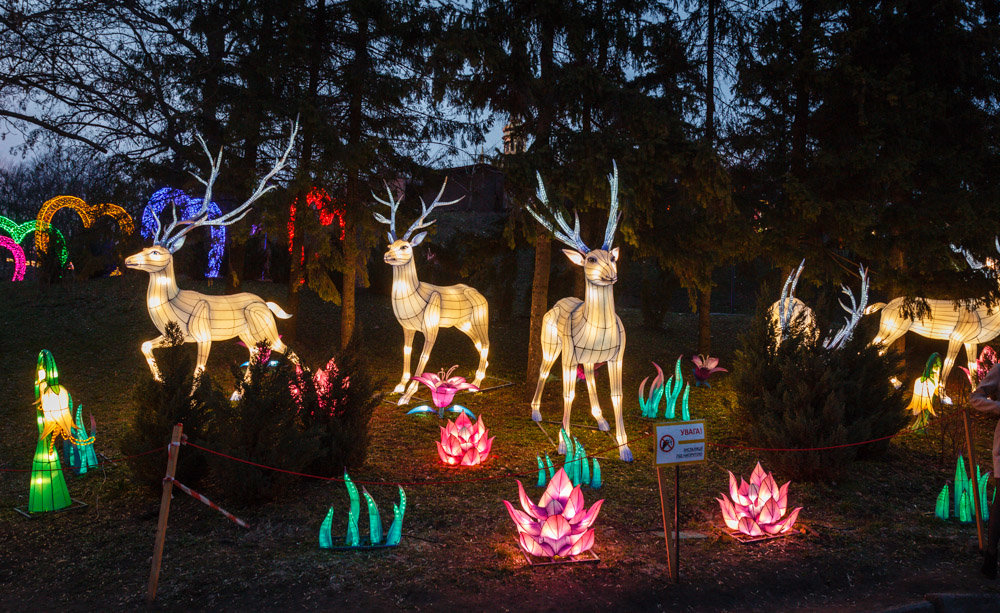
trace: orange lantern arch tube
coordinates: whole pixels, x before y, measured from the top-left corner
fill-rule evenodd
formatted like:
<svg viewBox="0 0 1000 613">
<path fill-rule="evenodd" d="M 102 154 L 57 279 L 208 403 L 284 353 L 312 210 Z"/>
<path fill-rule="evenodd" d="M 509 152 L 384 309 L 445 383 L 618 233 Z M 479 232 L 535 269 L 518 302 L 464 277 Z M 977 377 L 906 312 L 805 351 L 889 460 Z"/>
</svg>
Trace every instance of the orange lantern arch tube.
<svg viewBox="0 0 1000 613">
<path fill-rule="evenodd" d="M 99 216 L 106 215 L 112 217 L 117 223 L 122 232 L 130 235 L 134 230 L 132 218 L 122 207 L 110 203 L 95 205 L 89 205 L 82 199 L 72 196 L 57 196 L 44 202 L 36 218 L 35 245 L 37 253 L 41 253 L 47 250 L 48 237 L 45 231 L 51 224 L 52 219 L 55 213 L 64 208 L 70 208 L 77 212 L 84 226 L 89 228 Z"/>
</svg>

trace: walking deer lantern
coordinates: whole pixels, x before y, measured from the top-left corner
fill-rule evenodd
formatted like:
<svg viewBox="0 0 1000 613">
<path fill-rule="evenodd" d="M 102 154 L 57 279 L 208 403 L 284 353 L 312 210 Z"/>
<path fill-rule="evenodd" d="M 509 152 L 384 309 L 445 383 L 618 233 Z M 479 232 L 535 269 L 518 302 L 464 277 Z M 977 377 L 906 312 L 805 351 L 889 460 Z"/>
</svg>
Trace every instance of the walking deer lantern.
<svg viewBox="0 0 1000 613">
<path fill-rule="evenodd" d="M 420 376 L 425 368 L 440 328 L 456 327 L 472 340 L 480 359 L 473 385 L 479 387 L 485 376 L 489 349 L 488 326 L 488 303 L 482 294 L 466 284 L 439 286 L 418 281 L 412 250 L 424 240 L 426 232 L 413 233 L 429 227 L 435 221 L 426 219 L 434 208 L 456 204 L 461 198 L 446 202 L 440 202 L 447 183 L 446 179 L 434 201 L 428 206 L 421 197 L 421 216 L 398 238 L 395 229 L 396 214 L 401 200 L 396 200 L 387 183 L 388 201 L 373 195 L 375 200 L 389 207 L 390 215 L 388 219 L 379 213 L 373 213 L 377 221 L 388 226 L 388 246 L 383 260 L 393 268 L 391 300 L 394 313 L 404 332 L 403 369 L 401 380 L 393 391 L 403 394 L 398 401 L 399 406 L 407 404 L 419 385 L 410 376 L 410 361 L 414 336 L 418 331 L 424 334 L 424 345 L 413 377 Z"/>
<path fill-rule="evenodd" d="M 222 150 L 213 158 L 202 137 L 198 139 L 210 161 L 211 171 L 208 180 L 192 173 L 205 188 L 202 206 L 191 218 L 178 220 L 176 206 L 172 207 L 172 221 L 164 231 L 156 218 L 153 245 L 125 259 L 126 267 L 148 272 L 150 276 L 147 294 L 147 308 L 153 323 L 162 335 L 143 343 L 141 349 L 156 381 L 162 380 L 151 350 L 170 343 L 164 332 L 168 323 L 174 322 L 179 326 L 184 342 L 198 343 L 196 375 L 204 370 L 213 341 L 221 341 L 238 337 L 249 348 L 252 358 L 259 343 L 268 342 L 272 350 L 286 353 L 293 362 L 298 363 L 298 358 L 279 338 L 274 317 L 286 318 L 291 317 L 277 305 L 250 293 L 227 295 L 207 295 L 192 291 L 179 289 L 175 279 L 172 255 L 183 246 L 187 233 L 199 227 L 228 226 L 247 215 L 253 203 L 276 186 L 267 183 L 283 169 L 294 144 L 298 126 L 297 121 L 292 127 L 287 147 L 248 199 L 230 212 L 212 219 L 208 218 L 213 186 L 221 168 Z"/>
<path fill-rule="evenodd" d="M 964 346 L 966 357 L 970 371 L 976 367 L 977 344 L 986 343 L 1000 334 L 1000 310 L 983 307 L 957 306 L 952 300 L 940 299 L 921 299 L 928 307 L 929 313 L 919 318 L 907 318 L 903 312 L 904 297 L 896 297 L 888 303 L 877 303 L 868 308 L 867 312 L 872 313 L 881 310 L 879 331 L 872 344 L 882 344 L 882 354 L 899 338 L 910 331 L 926 338 L 948 341 L 948 348 L 938 382 L 941 393 L 945 390 L 947 379 L 957 357 L 959 349 Z M 965 249 L 951 245 L 952 251 L 962 254 L 973 269 L 995 268 L 992 262 L 983 263 L 978 261 Z M 1000 241 L 995 241 L 996 248 L 1000 251 Z"/>
<path fill-rule="evenodd" d="M 582 365 L 586 381 L 592 413 L 601 431 L 609 431 L 609 425 L 602 415 L 598 399 L 594 371 L 596 364 L 607 362 L 610 379 L 611 397 L 616 423 L 615 435 L 622 460 L 632 462 L 632 454 L 629 448 L 622 415 L 622 366 L 626 336 L 621 320 L 615 313 L 613 287 L 617 279 L 618 247 L 612 248 L 614 234 L 620 218 L 618 210 L 618 170 L 615 164 L 608 178 L 611 197 L 609 215 L 602 247 L 591 251 L 581 239 L 579 216 L 574 213 L 575 221 L 571 230 L 567 218 L 549 204 L 541 175 L 536 173 L 538 181 L 537 197 L 551 219 L 528 206 L 527 211 L 558 240 L 571 248 L 562 250 L 573 264 L 583 267 L 586 284 L 584 301 L 574 297 L 561 298 L 544 316 L 541 331 L 542 360 L 535 392 L 531 404 L 533 421 L 541 421 L 540 403 L 546 379 L 555 360 L 561 356 L 564 412 L 558 452 L 566 454 L 566 438 L 570 432 L 570 419 L 577 378 L 577 364 Z"/>
</svg>

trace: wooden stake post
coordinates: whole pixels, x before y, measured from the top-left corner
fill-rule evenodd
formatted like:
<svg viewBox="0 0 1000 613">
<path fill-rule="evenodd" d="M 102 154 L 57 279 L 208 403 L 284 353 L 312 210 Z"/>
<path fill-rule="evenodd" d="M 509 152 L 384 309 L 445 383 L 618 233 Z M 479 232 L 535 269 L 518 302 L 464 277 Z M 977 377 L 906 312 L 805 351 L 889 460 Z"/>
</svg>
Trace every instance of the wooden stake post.
<svg viewBox="0 0 1000 613">
<path fill-rule="evenodd" d="M 671 580 L 675 583 L 679 581 L 679 532 L 680 465 L 704 463 L 706 446 L 704 420 L 674 422 L 656 425 L 655 448 L 658 481 L 666 549 Z M 673 553 L 671 554 L 670 532 L 668 528 L 666 505 L 664 497 L 662 471 L 663 465 L 675 465 L 674 492 L 674 534 Z"/>
<path fill-rule="evenodd" d="M 176 424 L 173 429 L 170 444 L 168 448 L 168 459 L 166 475 L 163 482 L 163 488 L 155 542 L 147 593 L 147 602 L 152 603 L 156 594 L 169 512 L 173 486 L 183 428 L 182 424 Z"/>
<path fill-rule="evenodd" d="M 968 413 L 968 404 L 962 408 L 965 435 L 966 447 L 969 468 L 968 473 L 971 482 L 973 493 L 974 511 L 976 524 L 979 550 L 982 551 L 985 549 L 980 502 L 979 486 L 977 476 L 975 469 L 975 462 L 973 451 L 970 420 Z"/>
</svg>

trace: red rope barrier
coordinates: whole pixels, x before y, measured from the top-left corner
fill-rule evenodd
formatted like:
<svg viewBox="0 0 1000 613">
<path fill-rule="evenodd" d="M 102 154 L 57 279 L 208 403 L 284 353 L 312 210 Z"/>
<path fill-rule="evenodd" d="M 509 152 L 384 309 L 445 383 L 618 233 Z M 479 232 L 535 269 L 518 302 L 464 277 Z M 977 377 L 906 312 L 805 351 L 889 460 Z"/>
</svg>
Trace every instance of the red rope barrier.
<svg viewBox="0 0 1000 613">
<path fill-rule="evenodd" d="M 98 465 L 107 464 L 111 464 L 134 458 L 159 452 L 167 449 L 167 446 L 163 446 L 158 448 L 132 455 L 126 456 L 120 456 L 116 458 L 110 458 L 99 461 Z M 0 468 L 0 472 L 31 472 L 31 469 Z M 62 468 L 69 468 L 68 464 L 62 464 Z"/>
<path fill-rule="evenodd" d="M 425 481 L 391 482 L 367 481 L 351 480 L 356 483 L 364 485 L 407 486 L 430 486 L 492 481 L 511 478 L 532 476 L 538 471 L 534 467 L 526 472 L 506 473 L 501 475 L 464 479 Z M 914 430 L 906 429 L 894 434 L 865 441 L 823 447 L 807 448 L 771 448 L 728 445 L 717 443 L 707 443 L 713 446 L 732 449 L 763 451 L 823 451 L 870 444 L 917 432 Z M 187 445 L 214 455 L 259 468 L 306 478 L 337 482 L 344 482 L 343 478 L 321 476 L 273 467 L 233 456 L 204 447 L 188 441 Z M 623 445 L 615 445 L 586 456 L 589 459 L 607 452 L 619 449 Z M 655 430 L 638 437 L 633 438 L 632 442 L 649 438 L 655 434 Z M 955 417 L 948 419 L 938 422 L 943 425 Z"/>
<path fill-rule="evenodd" d="M 172 477 L 165 477 L 163 481 L 172 481 L 174 485 L 190 496 L 201 502 L 210 508 L 218 512 L 231 521 L 244 528 L 249 528 L 248 524 L 219 506 L 203 495 L 183 484 Z"/>
</svg>

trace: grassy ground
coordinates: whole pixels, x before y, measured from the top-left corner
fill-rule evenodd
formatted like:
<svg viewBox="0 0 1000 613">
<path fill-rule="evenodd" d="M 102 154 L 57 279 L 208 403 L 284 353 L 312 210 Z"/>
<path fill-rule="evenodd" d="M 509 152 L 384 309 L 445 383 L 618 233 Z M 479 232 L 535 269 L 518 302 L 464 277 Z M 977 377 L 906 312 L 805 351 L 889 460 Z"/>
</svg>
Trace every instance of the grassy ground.
<svg viewBox="0 0 1000 613">
<path fill-rule="evenodd" d="M 649 422 L 640 419 L 635 390 L 654 360 L 669 369 L 679 353 L 691 354 L 695 341 L 693 316 L 670 315 L 663 331 L 643 330 L 637 313 L 624 312 L 628 341 L 625 371 L 625 420 L 636 461 L 624 465 L 613 452 L 602 462 L 605 484 L 599 491 L 583 490 L 588 504 L 606 499 L 597 524 L 597 565 L 527 568 L 517 548 L 514 528 L 500 501 L 517 499 L 516 483 L 502 475 L 533 470 L 536 454 L 554 451 L 545 434 L 531 421 L 522 383 L 527 321 L 492 322 L 491 375 L 518 384 L 462 399 L 495 433 L 494 458 L 481 468 L 458 470 L 441 468 L 436 456 L 437 418 L 404 416 L 404 410 L 385 403 L 376 410 L 369 460 L 351 473 L 357 481 L 410 482 L 403 543 L 397 549 L 335 554 L 317 549 L 317 530 L 329 504 L 335 506 L 334 534 L 342 531 L 347 497 L 342 484 L 303 480 L 281 501 L 250 509 L 232 509 L 252 526 L 244 531 L 183 494 L 174 498 L 157 604 L 168 609 L 367 608 L 578 611 L 737 608 L 763 611 L 854 607 L 867 610 L 913 601 L 931 591 L 996 590 L 995 584 L 978 578 L 974 525 L 945 524 L 932 517 L 936 494 L 953 472 L 959 432 L 930 428 L 926 434 L 895 439 L 886 461 L 857 463 L 841 482 L 791 485 L 791 505 L 804 507 L 795 536 L 745 546 L 724 535 L 715 496 L 727 486 L 726 468 L 748 476 L 757 458 L 754 452 L 711 447 L 707 464 L 682 470 L 682 528 L 705 536 L 681 541 L 681 585 L 669 584 L 662 532 Z M 0 284 L 0 468 L 28 467 L 37 435 L 31 402 L 34 359 L 42 347 L 53 351 L 64 383 L 99 423 L 97 450 L 113 457 L 132 408 L 130 398 L 136 381 L 149 376 L 138 345 L 155 334 L 144 307 L 145 277 L 133 273 L 117 278 L 45 288 L 30 284 Z M 143 605 L 159 500 L 133 484 L 125 467 L 112 465 L 79 479 L 68 477 L 72 496 L 90 504 L 85 511 L 54 514 L 28 520 L 13 511 L 27 502 L 27 472 L 0 472 L 0 608 L 116 609 Z M 362 294 L 360 308 L 366 348 L 392 388 L 401 369 L 401 335 L 386 298 Z M 313 365 L 328 357 L 337 340 L 337 309 L 305 298 L 295 350 Z M 712 389 L 692 389 L 692 416 L 707 419 L 710 442 L 744 445 L 725 407 L 735 400 L 723 374 Z M 468 377 L 476 364 L 472 345 L 458 332 L 444 331 L 430 360 L 433 370 L 459 362 Z M 713 321 L 716 350 L 728 367 L 746 318 L 720 315 Z M 214 344 L 208 369 L 221 374 L 246 351 L 231 341 Z M 560 383 L 554 378 L 547 386 L 542 415 L 556 422 L 561 416 Z M 607 434 L 578 426 L 574 432 L 591 452 L 613 445 Z M 986 467 L 992 423 L 976 418 L 978 458 Z M 396 497 L 394 485 L 368 487 L 387 516 Z M 592 425 L 582 384 L 573 423 Z M 249 289 L 281 302 L 283 288 L 259 283 Z M 523 480 L 535 499 L 541 494 L 530 477 Z M 442 487 L 431 481 L 481 479 Z M 600 371 L 601 397 L 607 399 L 606 373 Z M 545 425 L 553 439 L 558 426 Z"/>
</svg>

